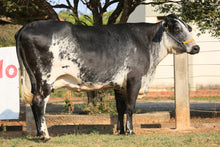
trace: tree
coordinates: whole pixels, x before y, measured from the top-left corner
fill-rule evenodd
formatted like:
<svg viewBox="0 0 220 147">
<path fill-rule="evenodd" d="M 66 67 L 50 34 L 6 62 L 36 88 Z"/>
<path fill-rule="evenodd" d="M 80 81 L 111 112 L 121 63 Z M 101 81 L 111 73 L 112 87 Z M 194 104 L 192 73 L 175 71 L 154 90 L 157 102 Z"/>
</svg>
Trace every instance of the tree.
<svg viewBox="0 0 220 147">
<path fill-rule="evenodd" d="M 58 19 L 58 16 L 54 9 L 51 6 L 46 0 L 1 0 L 0 3 L 0 18 L 3 17 L 9 17 L 11 22 L 18 24 L 25 24 L 32 21 L 36 20 L 49 19 Z"/>
<path fill-rule="evenodd" d="M 114 24 L 120 15 L 121 15 L 120 20 L 120 22 L 127 22 L 129 16 L 135 9 L 143 0 L 89 0 L 91 1 L 85 0 L 73 0 L 73 5 L 71 4 L 69 0 L 66 0 L 67 4 L 68 5 L 62 4 L 56 4 L 51 7 L 56 8 L 61 8 L 70 9 L 72 12 L 75 18 L 79 20 L 78 7 L 79 2 L 82 2 L 92 13 L 94 24 L 95 25 L 103 25 L 103 16 L 104 14 L 111 5 L 116 4 L 117 4 L 116 8 L 110 16 L 108 20 L 107 24 Z"/>
<path fill-rule="evenodd" d="M 156 0 L 152 1 L 138 0 L 73 0 L 73 6 L 69 0 L 66 0 L 68 5 L 61 4 L 51 6 L 54 8 L 64 8 L 72 10 L 73 15 L 74 14 L 75 18 L 79 20 L 78 7 L 79 2 L 82 2 L 92 13 L 94 25 L 103 25 L 103 14 L 107 11 L 108 7 L 114 4 L 115 8 L 111 14 L 108 19 L 107 24 L 115 24 L 117 19 L 120 19 L 119 22 L 127 22 L 129 16 L 135 9 L 139 5 L 151 5 L 158 8 L 156 9 L 161 13 L 175 13 L 180 16 L 181 16 L 184 21 L 189 22 L 194 22 L 198 27 L 203 34 L 206 30 L 214 36 L 216 37 L 220 36 L 220 8 L 220 0 Z"/>
<path fill-rule="evenodd" d="M 54 9 L 57 8 L 64 8 L 68 10 L 73 17 L 76 23 L 81 23 L 80 19 L 79 8 L 79 4 L 82 3 L 87 9 L 91 11 L 93 17 L 88 17 L 93 20 L 93 25 L 101 25 L 105 24 L 103 20 L 104 15 L 107 11 L 110 6 L 114 5 L 116 7 L 109 16 L 106 24 L 115 24 L 117 19 L 120 22 L 127 22 L 129 16 L 135 9 L 139 5 L 153 5 L 154 7 L 158 6 L 158 11 L 162 13 L 175 13 L 182 17 L 183 20 L 187 22 L 194 22 L 199 28 L 203 34 L 207 29 L 213 36 L 220 36 L 220 16 L 220 0 L 155 0 L 151 1 L 141 0 L 71 0 L 73 1 L 67 0 L 66 1 L 67 4 L 58 4 L 58 0 L 54 1 L 55 0 L 0 0 L 0 17 L 3 16 L 10 17 L 14 22 L 22 24 L 35 20 L 44 19 L 58 19 L 58 16 Z"/>
<path fill-rule="evenodd" d="M 74 24 L 76 24 L 76 23 L 85 25 L 92 26 L 94 25 L 93 16 L 91 15 L 81 15 L 79 18 L 79 22 L 74 19 L 74 17 L 69 9 L 65 10 L 61 10 L 59 13 L 59 17 L 66 21 L 68 21 Z M 112 15 L 113 11 L 110 11 L 103 14 L 103 25 L 106 25 L 108 22 L 110 16 Z M 116 21 L 116 23 L 119 23 L 119 17 Z"/>
<path fill-rule="evenodd" d="M 186 22 L 191 22 L 195 23 L 198 27 L 201 33 L 205 33 L 207 30 L 212 36 L 219 37 L 220 35 L 220 1 L 218 0 L 179 0 L 177 1 L 170 1 L 165 3 L 161 2 L 157 10 L 162 13 L 175 13 L 182 17 L 182 19 Z"/>
</svg>

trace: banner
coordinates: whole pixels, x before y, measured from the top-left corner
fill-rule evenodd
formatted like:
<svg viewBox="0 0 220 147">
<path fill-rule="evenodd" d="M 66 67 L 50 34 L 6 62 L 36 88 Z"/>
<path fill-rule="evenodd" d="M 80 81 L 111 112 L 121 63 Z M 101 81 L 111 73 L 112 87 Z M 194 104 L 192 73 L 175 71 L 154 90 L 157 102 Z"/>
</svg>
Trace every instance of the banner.
<svg viewBox="0 0 220 147">
<path fill-rule="evenodd" d="M 0 48 L 0 120 L 9 119 L 18 119 L 19 117 L 20 106 L 19 99 L 19 64 L 17 58 L 16 51 L 16 47 L 3 47 L 5 48 Z"/>
</svg>

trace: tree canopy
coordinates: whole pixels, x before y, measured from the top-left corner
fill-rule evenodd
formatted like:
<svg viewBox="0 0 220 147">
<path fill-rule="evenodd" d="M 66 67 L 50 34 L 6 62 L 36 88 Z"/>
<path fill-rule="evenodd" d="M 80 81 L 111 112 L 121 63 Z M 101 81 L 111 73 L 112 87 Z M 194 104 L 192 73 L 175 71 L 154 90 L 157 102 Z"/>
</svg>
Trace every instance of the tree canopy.
<svg viewBox="0 0 220 147">
<path fill-rule="evenodd" d="M 219 37 L 220 35 L 220 1 L 218 0 L 181 0 L 179 1 L 164 3 L 163 5 L 159 5 L 158 9 L 157 10 L 161 13 L 169 13 L 173 12 L 182 17 L 183 20 L 187 22 L 192 22 L 196 24 L 201 32 L 201 33 L 205 33 L 207 30 L 212 36 Z"/>
<path fill-rule="evenodd" d="M 0 18 L 5 17 L 11 18 L 10 19 L 10 21 L 17 24 L 25 24 L 32 21 L 36 20 L 49 19 L 58 19 L 58 16 L 54 9 L 51 6 L 46 0 L 1 0 L 0 3 Z"/>
</svg>

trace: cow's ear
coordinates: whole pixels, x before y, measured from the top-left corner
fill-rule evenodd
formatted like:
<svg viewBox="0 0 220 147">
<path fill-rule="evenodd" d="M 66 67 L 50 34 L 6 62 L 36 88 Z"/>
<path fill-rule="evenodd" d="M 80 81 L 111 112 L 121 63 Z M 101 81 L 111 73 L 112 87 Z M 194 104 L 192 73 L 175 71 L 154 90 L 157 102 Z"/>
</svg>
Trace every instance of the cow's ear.
<svg viewBox="0 0 220 147">
<path fill-rule="evenodd" d="M 163 26 L 164 29 L 167 33 L 169 25 L 171 20 L 171 18 L 167 16 L 164 21 Z"/>
<path fill-rule="evenodd" d="M 174 19 L 178 19 L 176 15 L 174 14 L 169 14 L 169 16 L 168 14 L 166 18 L 167 18 L 170 19 L 168 18 Z"/>
<path fill-rule="evenodd" d="M 165 21 L 167 27 L 170 25 L 172 25 L 172 20 L 174 19 L 178 19 L 176 15 L 174 14 L 170 14 L 166 16 Z"/>
<path fill-rule="evenodd" d="M 172 28 L 175 23 L 174 19 L 178 18 L 175 16 L 177 15 L 171 14 L 169 15 L 165 18 L 165 20 L 163 26 L 164 30 L 166 31 L 169 29 L 167 28 Z"/>
</svg>

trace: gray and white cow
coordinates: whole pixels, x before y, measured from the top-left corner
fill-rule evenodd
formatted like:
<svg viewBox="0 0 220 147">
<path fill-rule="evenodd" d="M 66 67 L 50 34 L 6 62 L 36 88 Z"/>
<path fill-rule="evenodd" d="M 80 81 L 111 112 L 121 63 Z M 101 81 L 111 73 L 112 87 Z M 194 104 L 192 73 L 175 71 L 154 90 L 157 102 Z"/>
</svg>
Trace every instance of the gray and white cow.
<svg viewBox="0 0 220 147">
<path fill-rule="evenodd" d="M 21 65 L 23 64 L 29 76 L 31 84 L 31 89 L 26 88 L 26 80 L 22 79 L 22 84 L 24 88 L 24 97 L 31 105 L 37 128 L 37 133 L 45 140 L 50 140 L 45 120 L 45 111 L 48 100 L 53 89 L 62 88 L 68 88 L 77 92 L 103 89 L 112 87 L 115 91 L 116 104 L 118 113 L 118 129 L 121 135 L 125 133 L 123 119 L 124 113 L 127 113 L 127 120 L 126 129 L 129 134 L 133 134 L 132 115 L 134 113 L 136 101 L 139 91 L 143 91 L 146 93 L 151 79 L 156 67 L 163 58 L 169 53 L 179 53 L 186 52 L 190 54 L 194 54 L 198 53 L 200 49 L 190 35 L 191 27 L 172 14 L 167 16 L 165 20 L 161 22 L 153 24 L 149 23 L 130 23 L 113 25 L 99 26 L 87 26 L 73 25 L 69 22 L 51 21 L 38 21 L 30 23 L 24 26 L 15 34 L 17 53 Z"/>
</svg>

